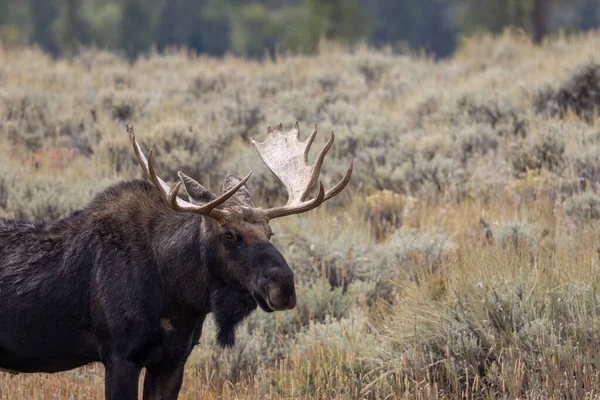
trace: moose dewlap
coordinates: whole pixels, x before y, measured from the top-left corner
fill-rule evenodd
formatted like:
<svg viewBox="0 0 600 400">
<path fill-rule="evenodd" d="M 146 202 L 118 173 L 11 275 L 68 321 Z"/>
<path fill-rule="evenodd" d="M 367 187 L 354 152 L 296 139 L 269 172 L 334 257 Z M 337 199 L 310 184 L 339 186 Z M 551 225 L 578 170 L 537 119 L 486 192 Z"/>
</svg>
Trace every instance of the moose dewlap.
<svg viewBox="0 0 600 400">
<path fill-rule="evenodd" d="M 245 184 L 251 174 L 242 179 L 230 175 L 223 182 L 221 195 L 215 195 L 189 176 L 179 171 L 180 181 L 169 185 L 159 178 L 152 163 L 152 150 L 145 156 L 135 138 L 133 127 L 126 127 L 135 154 L 150 183 L 138 180 L 119 183 L 99 194 L 83 209 L 55 222 L 30 222 L 0 219 L 0 371 L 23 372 L 56 372 L 75 368 L 93 362 L 101 362 L 105 368 L 105 394 L 107 399 L 137 399 L 140 370 L 146 368 L 143 390 L 144 399 L 176 399 L 182 383 L 184 365 L 194 345 L 198 343 L 205 318 L 212 311 L 218 328 L 218 341 L 221 346 L 233 346 L 235 339 L 235 326 L 258 307 L 267 312 L 293 309 L 296 304 L 294 275 L 283 256 L 270 242 L 269 220 L 311 210 L 341 192 L 352 175 L 352 159 L 344 178 L 327 192 L 319 181 L 317 196 L 309 198 L 311 189 L 317 183 L 324 158 L 334 139 L 333 133 L 313 165 L 308 165 L 307 156 L 317 132 L 317 126 L 305 142 L 299 141 L 299 126 L 297 121 L 289 132 L 284 132 L 280 123 L 274 131 L 270 126 L 265 142 L 251 141 L 262 160 L 288 190 L 288 202 L 283 206 L 265 209 L 256 207 Z M 182 184 L 188 193 L 187 202 L 177 195 Z"/>
</svg>

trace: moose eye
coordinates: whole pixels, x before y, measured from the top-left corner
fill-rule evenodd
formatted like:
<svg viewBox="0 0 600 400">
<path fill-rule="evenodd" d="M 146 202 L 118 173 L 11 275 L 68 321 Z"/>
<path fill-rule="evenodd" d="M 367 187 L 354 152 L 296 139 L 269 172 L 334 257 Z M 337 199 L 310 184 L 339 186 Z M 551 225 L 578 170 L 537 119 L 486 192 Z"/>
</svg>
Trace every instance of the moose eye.
<svg viewBox="0 0 600 400">
<path fill-rule="evenodd" d="M 225 231 L 223 234 L 224 239 L 230 241 L 234 241 L 236 236 L 233 231 Z"/>
</svg>

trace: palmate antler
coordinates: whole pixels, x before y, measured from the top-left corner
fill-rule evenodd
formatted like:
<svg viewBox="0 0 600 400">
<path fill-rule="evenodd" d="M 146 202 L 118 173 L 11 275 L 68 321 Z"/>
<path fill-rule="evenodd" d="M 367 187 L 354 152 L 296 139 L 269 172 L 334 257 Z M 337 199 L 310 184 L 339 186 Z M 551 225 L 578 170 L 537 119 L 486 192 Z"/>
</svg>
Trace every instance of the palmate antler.
<svg viewBox="0 0 600 400">
<path fill-rule="evenodd" d="M 247 176 L 225 193 L 217 198 L 207 203 L 200 205 L 193 204 L 178 197 L 178 193 L 182 182 L 180 181 L 175 183 L 170 186 L 163 181 L 156 173 L 153 166 L 152 159 L 153 148 L 149 151 L 147 160 L 135 138 L 134 130 L 131 125 L 126 124 L 126 129 L 129 135 L 136 156 L 146 175 L 154 185 L 163 199 L 173 210 L 183 212 L 190 212 L 210 216 L 218 219 L 222 217 L 222 210 L 215 209 L 232 196 L 242 187 L 252 174 L 250 171 Z"/>
<path fill-rule="evenodd" d="M 289 132 L 284 133 L 281 122 L 274 131 L 269 125 L 267 139 L 261 143 L 251 140 L 262 160 L 275 175 L 284 185 L 288 193 L 288 202 L 284 206 L 266 209 L 254 208 L 271 219 L 305 212 L 315 208 L 342 191 L 349 181 L 353 170 L 353 159 L 351 158 L 347 172 L 341 181 L 326 193 L 323 186 L 319 181 L 319 192 L 312 200 L 306 200 L 319 177 L 320 171 L 325 155 L 332 145 L 334 140 L 333 131 L 329 140 L 318 156 L 316 161 L 312 166 L 308 165 L 308 153 L 317 133 L 317 125 L 305 143 L 299 141 L 299 125 L 297 121 Z M 225 219 L 229 212 L 216 208 L 235 194 L 251 176 L 252 171 L 243 179 L 220 196 L 209 202 L 199 205 L 188 202 L 178 197 L 181 181 L 175 183 L 170 186 L 157 176 L 152 163 L 152 148 L 146 158 L 135 138 L 133 127 L 127 123 L 126 127 L 136 156 L 146 175 L 157 189 L 161 197 L 173 210 L 181 212 L 188 212 L 206 215 L 219 220 Z"/>
<path fill-rule="evenodd" d="M 353 170 L 353 158 L 350 159 L 349 167 L 343 179 L 329 191 L 325 192 L 323 185 L 320 181 L 318 196 L 310 200 L 306 200 L 309 194 L 319 177 L 321 168 L 325 155 L 332 145 L 334 140 L 333 131 L 329 140 L 319 154 L 313 166 L 308 165 L 308 153 L 317 133 L 316 124 L 313 131 L 305 142 L 299 142 L 299 124 L 297 120 L 292 128 L 288 133 L 283 133 L 283 127 L 281 122 L 274 131 L 269 125 L 267 138 L 263 143 L 256 142 L 253 138 L 251 141 L 263 161 L 271 171 L 285 186 L 288 194 L 288 200 L 286 205 L 265 210 L 269 219 L 277 218 L 293 214 L 303 213 L 317 207 L 325 201 L 333 197 L 342 191 L 349 181 Z"/>
</svg>

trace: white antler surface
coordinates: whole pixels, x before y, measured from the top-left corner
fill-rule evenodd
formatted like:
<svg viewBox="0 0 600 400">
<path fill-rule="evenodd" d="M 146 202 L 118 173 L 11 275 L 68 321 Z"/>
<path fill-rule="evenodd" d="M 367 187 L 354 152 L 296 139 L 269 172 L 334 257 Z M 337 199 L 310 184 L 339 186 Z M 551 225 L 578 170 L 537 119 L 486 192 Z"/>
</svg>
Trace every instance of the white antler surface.
<svg viewBox="0 0 600 400">
<path fill-rule="evenodd" d="M 317 125 L 306 141 L 302 142 L 299 139 L 299 125 L 297 120 L 292 128 L 288 133 L 283 132 L 283 127 L 281 122 L 274 131 L 269 125 L 267 132 L 267 138 L 262 144 L 252 139 L 251 141 L 263 161 L 271 171 L 284 185 L 288 194 L 288 200 L 285 206 L 265 210 L 270 218 L 275 218 L 307 211 L 316 207 L 326 200 L 338 194 L 346 186 L 352 173 L 353 163 L 351 158 L 348 171 L 342 180 L 332 189 L 325 193 L 322 183 L 319 184 L 319 193 L 313 200 L 306 200 L 312 188 L 318 180 L 324 157 L 333 144 L 334 138 L 333 131 L 330 138 L 318 155 L 314 165 L 308 165 L 308 153 L 317 133 Z"/>
</svg>

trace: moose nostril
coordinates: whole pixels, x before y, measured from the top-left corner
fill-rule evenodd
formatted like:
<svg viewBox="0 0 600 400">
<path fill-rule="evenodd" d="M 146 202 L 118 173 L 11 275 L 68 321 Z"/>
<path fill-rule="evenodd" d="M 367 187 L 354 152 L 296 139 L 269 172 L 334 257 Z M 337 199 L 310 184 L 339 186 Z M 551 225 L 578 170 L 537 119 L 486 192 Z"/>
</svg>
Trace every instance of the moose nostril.
<svg viewBox="0 0 600 400">
<path fill-rule="evenodd" d="M 276 308 L 276 309 L 280 309 L 284 302 L 281 290 L 278 286 L 270 285 L 269 284 L 269 288 L 267 290 L 267 294 L 272 306 Z"/>
<path fill-rule="evenodd" d="M 272 285 L 268 285 L 267 293 L 269 300 L 271 306 L 278 310 L 293 309 L 296 305 L 296 298 L 295 291 L 292 290 L 290 293 L 282 289 L 279 285 Z"/>
</svg>

